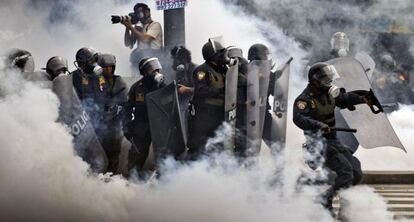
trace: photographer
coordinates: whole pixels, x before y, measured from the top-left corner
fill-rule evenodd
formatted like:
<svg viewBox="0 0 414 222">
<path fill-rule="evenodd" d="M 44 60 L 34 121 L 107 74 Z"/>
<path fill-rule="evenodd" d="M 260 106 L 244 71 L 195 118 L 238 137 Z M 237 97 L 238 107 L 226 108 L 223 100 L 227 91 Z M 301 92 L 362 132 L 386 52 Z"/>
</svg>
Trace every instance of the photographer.
<svg viewBox="0 0 414 222">
<path fill-rule="evenodd" d="M 120 21 L 126 28 L 124 38 L 124 43 L 126 47 L 130 47 L 132 49 L 134 46 L 135 42 L 137 42 L 137 47 L 131 54 L 130 60 L 132 64 L 136 64 L 139 61 L 144 57 L 153 56 L 158 56 L 163 47 L 163 33 L 161 25 L 159 22 L 156 22 L 151 19 L 151 14 L 150 9 L 147 5 L 142 3 L 139 3 L 134 6 L 134 12 L 130 14 L 121 18 Z"/>
</svg>

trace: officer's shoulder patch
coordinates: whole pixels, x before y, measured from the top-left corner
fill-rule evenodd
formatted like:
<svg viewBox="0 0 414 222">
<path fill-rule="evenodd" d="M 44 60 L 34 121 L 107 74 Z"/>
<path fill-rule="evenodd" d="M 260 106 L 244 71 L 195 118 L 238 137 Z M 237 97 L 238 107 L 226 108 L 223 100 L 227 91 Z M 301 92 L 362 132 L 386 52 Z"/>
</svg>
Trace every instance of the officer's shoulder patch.
<svg viewBox="0 0 414 222">
<path fill-rule="evenodd" d="M 89 84 L 89 80 L 87 78 L 83 77 L 82 78 L 82 85 L 88 85 Z"/>
<path fill-rule="evenodd" d="M 200 72 L 197 72 L 197 76 L 198 80 L 203 80 L 205 77 L 206 73 L 202 71 L 198 71 Z"/>
<path fill-rule="evenodd" d="M 143 93 L 138 93 L 137 95 L 136 93 L 135 101 L 139 102 L 143 102 L 145 99 L 145 97 Z"/>
<path fill-rule="evenodd" d="M 104 77 L 105 76 L 99 76 L 99 84 L 101 85 L 106 83 L 106 81 Z"/>
<path fill-rule="evenodd" d="M 296 103 L 297 108 L 301 110 L 303 110 L 307 108 L 307 102 L 303 100 L 298 100 Z"/>
</svg>

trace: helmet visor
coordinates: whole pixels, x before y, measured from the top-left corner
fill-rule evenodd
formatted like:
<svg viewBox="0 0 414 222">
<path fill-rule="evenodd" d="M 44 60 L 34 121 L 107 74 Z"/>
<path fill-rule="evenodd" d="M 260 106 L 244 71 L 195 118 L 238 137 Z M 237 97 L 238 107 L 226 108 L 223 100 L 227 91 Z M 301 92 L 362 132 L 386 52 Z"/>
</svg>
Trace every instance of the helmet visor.
<svg viewBox="0 0 414 222">
<path fill-rule="evenodd" d="M 323 67 L 319 73 L 315 76 L 316 80 L 318 80 L 322 86 L 331 86 L 333 81 L 340 78 L 340 77 L 337 71 L 333 65 L 329 65 L 324 67 Z"/>
</svg>

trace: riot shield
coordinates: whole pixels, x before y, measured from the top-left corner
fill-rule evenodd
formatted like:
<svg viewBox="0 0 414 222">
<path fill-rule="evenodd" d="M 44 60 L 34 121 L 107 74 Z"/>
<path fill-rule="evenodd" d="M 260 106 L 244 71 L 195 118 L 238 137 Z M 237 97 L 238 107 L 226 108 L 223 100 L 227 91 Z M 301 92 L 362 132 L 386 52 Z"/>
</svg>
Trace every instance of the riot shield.
<svg viewBox="0 0 414 222">
<path fill-rule="evenodd" d="M 373 71 L 374 73 L 375 67 L 375 62 L 369 55 L 364 52 L 359 52 L 355 55 L 355 59 L 361 63 L 365 71 L 370 82 L 372 81 Z"/>
<path fill-rule="evenodd" d="M 149 121 L 154 153 L 156 160 L 170 154 L 177 158 L 185 152 L 186 148 L 186 139 L 182 124 L 178 98 L 176 81 L 173 81 L 172 83 L 160 89 L 146 95 L 146 101 Z"/>
<path fill-rule="evenodd" d="M 354 153 L 356 152 L 359 146 L 359 143 L 354 134 L 352 133 L 340 131 L 336 131 L 337 137 L 341 143 L 345 145 Z M 336 126 L 346 128 L 351 128 L 346 121 L 342 114 L 340 109 L 336 108 L 335 111 L 335 118 Z"/>
<path fill-rule="evenodd" d="M 225 121 L 230 124 L 233 131 L 231 134 L 233 136 L 227 140 L 225 145 L 226 147 L 230 147 L 232 149 L 234 146 L 234 142 L 236 114 L 237 94 L 237 88 L 239 69 L 238 71 L 239 65 L 239 61 L 236 59 L 235 63 L 231 66 L 229 68 L 226 73 L 225 88 Z"/>
<path fill-rule="evenodd" d="M 248 67 L 247 80 L 247 88 L 246 115 L 247 121 L 246 119 L 247 146 L 249 154 L 258 154 L 260 151 L 264 122 L 265 113 L 267 109 L 267 97 L 268 93 L 271 64 L 270 60 L 254 60 L 249 63 Z"/>
<path fill-rule="evenodd" d="M 284 65 L 284 66 L 277 70 L 276 73 L 281 73 L 279 78 L 275 83 L 273 87 L 273 109 L 271 115 L 271 123 L 271 127 L 270 142 L 278 142 L 284 144 L 286 140 L 287 116 L 288 92 L 289 81 L 290 73 L 290 64 L 293 59 L 292 56 Z"/>
<path fill-rule="evenodd" d="M 348 124 L 350 128 L 355 128 L 359 131 L 355 135 L 358 141 L 363 147 L 368 149 L 373 148 L 386 146 L 395 147 L 405 150 L 390 123 L 387 117 L 384 113 L 373 114 L 369 106 L 363 104 L 358 106 L 356 111 L 351 112 L 350 110 L 346 109 L 341 110 L 341 113 Z M 335 67 L 340 76 L 340 77 L 336 82 L 337 85 L 344 88 L 348 91 L 361 90 L 370 90 L 371 86 L 366 73 L 368 70 L 357 60 L 351 57 L 345 57 L 341 58 L 338 58 L 327 61 L 327 62 Z"/>
<path fill-rule="evenodd" d="M 73 87 L 72 79 L 72 75 L 60 75 L 54 79 L 52 89 L 58 97 L 60 102 L 59 115 L 59 120 L 69 126 L 74 139 L 73 141 L 76 152 L 84 161 L 88 163 L 95 172 L 105 172 L 108 164 L 108 159 L 96 135 L 93 127 L 88 115 L 82 107 L 81 103 Z"/>
</svg>

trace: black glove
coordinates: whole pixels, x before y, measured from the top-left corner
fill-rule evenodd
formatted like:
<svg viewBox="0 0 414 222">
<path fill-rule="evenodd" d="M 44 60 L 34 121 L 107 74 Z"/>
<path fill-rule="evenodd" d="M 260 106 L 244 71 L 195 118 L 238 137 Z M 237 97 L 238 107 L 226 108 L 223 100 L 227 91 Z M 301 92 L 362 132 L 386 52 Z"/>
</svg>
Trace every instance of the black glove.
<svg viewBox="0 0 414 222">
<path fill-rule="evenodd" d="M 328 134 L 331 132 L 331 127 L 330 129 L 329 125 L 326 124 L 321 122 L 319 128 L 323 135 Z"/>
<path fill-rule="evenodd" d="M 130 141 L 133 137 L 133 134 L 128 131 L 124 131 L 124 135 L 126 139 Z"/>
</svg>

